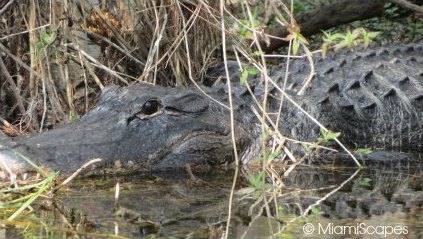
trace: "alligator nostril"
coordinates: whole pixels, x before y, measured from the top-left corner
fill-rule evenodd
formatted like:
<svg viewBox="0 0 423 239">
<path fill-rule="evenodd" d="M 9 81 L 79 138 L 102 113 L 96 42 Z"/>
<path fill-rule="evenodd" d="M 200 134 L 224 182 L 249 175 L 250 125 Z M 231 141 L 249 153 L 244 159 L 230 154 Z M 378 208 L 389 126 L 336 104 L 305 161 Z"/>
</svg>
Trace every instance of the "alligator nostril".
<svg viewBox="0 0 423 239">
<path fill-rule="evenodd" d="M 137 116 L 133 115 L 134 116 L 130 116 L 127 120 L 127 125 L 129 125 L 133 120 L 137 118 Z"/>
</svg>

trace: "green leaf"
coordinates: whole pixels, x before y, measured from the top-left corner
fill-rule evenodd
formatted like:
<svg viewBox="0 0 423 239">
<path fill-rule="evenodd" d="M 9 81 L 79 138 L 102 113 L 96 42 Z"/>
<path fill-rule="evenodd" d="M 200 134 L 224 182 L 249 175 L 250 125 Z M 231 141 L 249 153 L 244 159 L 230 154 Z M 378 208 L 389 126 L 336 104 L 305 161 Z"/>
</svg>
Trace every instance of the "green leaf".
<svg viewBox="0 0 423 239">
<path fill-rule="evenodd" d="M 256 57 L 263 55 L 263 52 L 261 51 L 254 51 L 252 54 L 252 56 L 258 56 Z"/>
<path fill-rule="evenodd" d="M 270 153 L 268 157 L 269 160 L 273 160 L 279 156 L 280 154 L 281 156 L 282 151 L 280 150 L 275 150 L 275 151 Z"/>
<path fill-rule="evenodd" d="M 341 41 L 341 42 L 335 45 L 335 51 L 337 51 L 341 49 L 346 48 L 348 46 L 348 42 L 346 41 Z"/>
<path fill-rule="evenodd" d="M 369 178 L 360 178 L 359 180 L 358 178 L 357 184 L 358 182 L 358 186 L 366 188 L 371 187 L 371 181 L 373 181 Z"/>
<path fill-rule="evenodd" d="M 256 191 L 256 188 L 252 187 L 244 187 L 246 188 L 242 188 L 236 191 L 235 190 L 235 195 L 241 196 L 248 195 Z"/>
<path fill-rule="evenodd" d="M 248 68 L 247 69 L 248 73 L 251 75 L 257 75 L 259 71 L 258 70 L 258 69 L 254 67 L 250 67 Z"/>
<path fill-rule="evenodd" d="M 75 111 L 71 111 L 69 114 L 69 118 L 68 116 L 69 122 L 74 122 L 80 118 L 79 114 L 77 114 L 79 113 Z"/>
<path fill-rule="evenodd" d="M 344 37 L 346 36 L 340 33 L 336 33 L 335 35 L 334 33 L 331 37 L 331 38 L 333 41 L 342 39 L 346 38 Z"/>
<path fill-rule="evenodd" d="M 56 173 L 50 173 L 50 175 L 41 182 L 43 182 L 38 191 L 31 194 L 30 193 L 30 198 L 23 203 L 19 208 L 17 211 L 16 211 L 7 219 L 8 221 L 13 220 L 23 212 L 26 208 L 30 207 L 30 204 L 35 200 L 44 192 L 48 189 L 54 179 L 57 175 Z"/>
<path fill-rule="evenodd" d="M 305 37 L 301 34 L 297 33 L 296 36 L 297 34 L 297 39 L 302 43 L 306 45 L 310 44 L 309 43 Z"/>
<path fill-rule="evenodd" d="M 44 46 L 42 42 L 41 41 L 37 41 L 36 43 L 35 41 L 35 46 L 38 51 L 42 49 Z"/>
<path fill-rule="evenodd" d="M 322 46 L 322 58 L 326 58 L 328 49 L 329 49 L 329 43 L 327 42 L 325 43 L 323 43 Z"/>
<path fill-rule="evenodd" d="M 330 33 L 326 31 L 322 30 L 323 35 L 324 33 L 325 39 L 329 40 L 331 37 L 331 33 Z"/>
<path fill-rule="evenodd" d="M 247 84 L 248 78 L 251 75 L 257 75 L 259 71 L 258 70 L 257 68 L 253 67 L 247 67 L 246 69 L 245 67 L 241 75 L 240 82 L 242 84 Z"/>
<path fill-rule="evenodd" d="M 286 239 L 297 238 L 297 235 L 295 235 L 291 233 L 281 233 L 277 235 L 279 236 L 279 237 L 283 239 Z"/>
<path fill-rule="evenodd" d="M 54 42 L 56 37 L 55 34 L 51 33 L 47 33 L 46 31 L 41 31 L 40 33 L 40 37 L 43 42 L 49 45 L 50 44 Z"/>
<path fill-rule="evenodd" d="M 247 80 L 249 75 L 248 71 L 245 69 L 244 69 L 241 75 L 240 82 L 242 85 L 247 84 Z"/>
<path fill-rule="evenodd" d="M 267 140 L 267 139 L 270 135 L 268 131 L 266 130 L 264 130 L 261 134 L 261 139 L 263 140 Z"/>
<path fill-rule="evenodd" d="M 355 154 L 356 153 L 361 156 L 369 154 L 373 152 L 371 148 L 357 148 L 359 149 L 355 150 Z"/>
<path fill-rule="evenodd" d="M 312 214 L 315 215 L 320 215 L 322 213 L 320 209 L 316 207 L 312 207 L 311 210 Z"/>
<path fill-rule="evenodd" d="M 304 145 L 303 147 L 304 147 L 306 153 L 309 154 L 311 153 L 312 147 L 308 145 Z"/>
<path fill-rule="evenodd" d="M 247 177 L 248 182 L 249 180 L 250 185 L 256 189 L 258 189 L 262 188 L 263 184 L 263 180 L 265 171 L 263 170 L 256 174 L 248 174 Z"/>
<path fill-rule="evenodd" d="M 321 129 L 321 135 L 323 136 L 318 138 L 318 143 L 325 143 L 329 141 L 329 140 L 333 140 L 339 137 L 342 134 L 339 132 L 333 132 L 329 130 L 330 131 L 326 131 L 323 129 Z"/>
<path fill-rule="evenodd" d="M 297 55 L 299 49 L 300 43 L 298 39 L 296 38 L 294 38 L 292 46 L 292 51 L 293 55 Z"/>
<path fill-rule="evenodd" d="M 370 39 L 373 39 L 377 37 L 380 33 L 381 32 L 367 32 L 366 36 L 367 35 Z"/>
<path fill-rule="evenodd" d="M 338 138 L 341 134 L 340 132 L 334 132 L 328 131 L 327 138 L 331 140 Z"/>
</svg>

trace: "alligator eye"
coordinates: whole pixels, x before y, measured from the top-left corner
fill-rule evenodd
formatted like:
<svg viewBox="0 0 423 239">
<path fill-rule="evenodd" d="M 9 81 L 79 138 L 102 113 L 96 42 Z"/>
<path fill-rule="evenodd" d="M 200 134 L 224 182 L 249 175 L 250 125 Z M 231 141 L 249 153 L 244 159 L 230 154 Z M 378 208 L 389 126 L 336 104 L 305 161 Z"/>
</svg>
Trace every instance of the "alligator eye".
<svg viewBox="0 0 423 239">
<path fill-rule="evenodd" d="M 159 110 L 160 106 L 161 106 L 159 101 L 156 99 L 150 99 L 146 101 L 142 107 L 141 113 L 143 113 L 145 115 L 151 115 L 155 113 Z"/>
</svg>

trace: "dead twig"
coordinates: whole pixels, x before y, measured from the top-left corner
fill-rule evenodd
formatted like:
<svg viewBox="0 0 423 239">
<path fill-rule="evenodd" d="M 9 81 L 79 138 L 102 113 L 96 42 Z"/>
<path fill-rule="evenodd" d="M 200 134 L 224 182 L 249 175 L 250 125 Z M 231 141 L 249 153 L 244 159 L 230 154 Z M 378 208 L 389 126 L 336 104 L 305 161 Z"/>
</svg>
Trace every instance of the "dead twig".
<svg viewBox="0 0 423 239">
<path fill-rule="evenodd" d="M 10 0 L 9 2 L 4 5 L 4 6 L 0 11 L 0 15 L 2 15 L 7 9 L 7 8 L 13 4 L 15 0 Z"/>
<path fill-rule="evenodd" d="M 28 71 L 32 74 L 36 76 L 37 78 L 42 79 L 42 76 L 41 76 L 36 72 L 29 66 L 26 64 L 21 60 L 9 51 L 10 50 L 6 47 L 0 42 L 0 50 L 2 51 L 10 57 L 17 63 L 22 67 Z"/>
<path fill-rule="evenodd" d="M 21 114 L 25 114 L 25 110 L 26 111 L 21 97 L 18 91 L 18 87 L 17 86 L 13 80 L 6 67 L 2 59 L 0 57 L 0 68 L 2 73 L 5 77 L 7 81 L 10 85 L 11 86 L 10 88 L 12 91 L 17 103 L 19 110 Z"/>
<path fill-rule="evenodd" d="M 28 33 L 32 31 L 34 31 L 45 28 L 49 27 L 52 24 L 45 24 L 45 25 L 34 28 L 30 30 L 27 30 L 11 34 L 8 35 L 1 38 L 0 37 L 0 41 L 2 41 L 12 37 Z M 0 14 L 1 16 L 1 12 Z"/>
<path fill-rule="evenodd" d="M 58 186 L 53 189 L 52 191 L 54 192 L 56 191 L 60 188 L 66 185 L 67 184 L 81 173 L 81 171 L 85 170 L 87 167 L 91 165 L 102 161 L 102 159 L 100 158 L 95 158 L 97 159 L 93 159 L 83 165 L 71 175 Z"/>
<path fill-rule="evenodd" d="M 66 45 L 72 48 L 80 53 L 97 67 L 104 70 L 112 75 L 117 78 L 124 83 L 124 84 L 129 85 L 128 81 L 127 81 L 116 73 L 116 72 L 112 70 L 95 59 L 83 50 L 79 48 L 80 47 L 72 43 Z"/>
</svg>

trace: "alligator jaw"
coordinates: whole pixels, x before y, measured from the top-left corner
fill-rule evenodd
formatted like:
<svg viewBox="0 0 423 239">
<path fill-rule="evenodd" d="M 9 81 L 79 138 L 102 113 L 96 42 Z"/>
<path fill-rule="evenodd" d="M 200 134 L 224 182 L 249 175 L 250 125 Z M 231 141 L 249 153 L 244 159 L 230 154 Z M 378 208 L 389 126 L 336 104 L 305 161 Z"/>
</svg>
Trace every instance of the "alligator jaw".
<svg viewBox="0 0 423 239">
<path fill-rule="evenodd" d="M 101 163 L 90 166 L 87 170 L 91 174 L 99 174 L 116 171 L 124 172 L 177 169 L 188 165 L 219 164 L 232 160 L 233 146 L 230 133 L 229 116 L 229 111 L 219 106 L 213 101 L 202 95 L 195 89 L 186 92 L 176 88 L 162 88 L 157 86 L 135 85 L 121 88 L 115 86 L 105 90 L 101 97 L 99 104 L 85 116 L 78 121 L 61 128 L 29 136 L 5 140 L 4 137 L 0 140 L 0 144 L 4 143 L 8 147 L 0 151 L 0 155 L 13 171 L 20 172 L 30 170 L 30 166 L 14 153 L 16 151 L 24 155 L 39 165 L 65 174 L 73 172 L 89 161 L 96 158 L 102 159 Z M 238 138 L 237 142 L 238 148 L 243 149 L 250 141 L 245 124 L 235 124 Z M 245 114 L 239 114 L 241 118 L 246 118 Z M 145 103 L 149 102 L 147 110 Z"/>
<path fill-rule="evenodd" d="M 175 138 L 170 145 L 168 145 L 152 156 L 157 159 L 157 158 L 161 158 L 152 165 L 152 169 L 156 171 L 159 170 L 165 170 L 182 168 L 187 165 L 199 164 L 203 165 L 210 164 L 215 165 L 225 163 L 230 155 L 231 160 L 233 151 L 231 137 L 228 133 L 213 131 L 195 131 L 186 135 Z"/>
<path fill-rule="evenodd" d="M 206 97 L 197 88 L 167 88 L 143 85 L 134 85 L 126 87 L 110 87 L 103 93 L 98 106 L 77 122 L 65 127 L 36 135 L 9 140 L 0 135 L 0 142 L 13 150 L 0 149 L 0 155 L 7 164 L 14 168 L 21 169 L 22 163 L 13 153 L 15 149 L 41 165 L 63 172 L 72 172 L 89 160 L 102 157 L 105 168 L 113 168 L 118 160 L 123 169 L 158 170 L 183 167 L 187 164 L 218 164 L 223 160 L 232 161 L 233 145 L 229 132 L 231 126 L 229 110 Z M 385 149 L 422 150 L 423 120 L 423 75 L 421 68 L 423 61 L 423 43 L 411 46 L 383 48 L 376 51 L 372 50 L 338 53 L 338 56 L 316 61 L 316 75 L 309 87 L 301 97 L 296 97 L 302 83 L 308 76 L 309 62 L 305 59 L 293 60 L 290 64 L 292 73 L 287 81 L 288 87 L 286 93 L 299 102 L 302 108 L 322 124 L 333 131 L 342 133 L 339 139 L 349 147 L 368 147 Z M 251 109 L 255 102 L 242 85 L 234 85 L 232 94 L 234 100 L 236 144 L 245 162 L 257 155 L 260 149 L 255 116 Z M 316 142 L 320 136 L 320 127 L 285 99 L 278 129 L 282 134 L 297 141 Z M 205 91 L 220 102 L 227 103 L 227 85 L 217 83 L 211 88 L 204 88 Z M 267 112 L 276 112 L 279 108 L 280 100 L 277 90 L 269 90 Z M 263 96 L 264 89 L 261 80 L 251 81 L 256 96 Z M 269 71 L 270 77 L 280 79 L 281 68 L 274 71 Z M 98 170 L 91 170 L 95 174 L 99 174 Z M 288 141 L 288 147 L 292 144 Z"/>
</svg>

